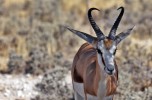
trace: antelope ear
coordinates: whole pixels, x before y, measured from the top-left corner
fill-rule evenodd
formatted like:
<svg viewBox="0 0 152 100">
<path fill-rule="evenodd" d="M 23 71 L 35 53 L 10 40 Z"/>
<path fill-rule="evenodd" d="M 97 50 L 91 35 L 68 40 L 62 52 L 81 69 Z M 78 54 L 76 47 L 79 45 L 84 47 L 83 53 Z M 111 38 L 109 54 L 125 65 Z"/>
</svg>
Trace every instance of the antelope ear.
<svg viewBox="0 0 152 100">
<path fill-rule="evenodd" d="M 88 43 L 93 45 L 93 47 L 96 47 L 95 42 L 96 44 L 97 38 L 83 32 L 78 31 L 68 27 L 64 27 L 66 28 L 70 31 L 78 36 L 88 42 Z"/>
<path fill-rule="evenodd" d="M 131 32 L 131 31 L 134 27 L 133 25 L 133 27 L 124 32 L 122 32 L 115 37 L 116 44 L 118 45 L 121 41 L 122 40 L 126 38 Z"/>
</svg>

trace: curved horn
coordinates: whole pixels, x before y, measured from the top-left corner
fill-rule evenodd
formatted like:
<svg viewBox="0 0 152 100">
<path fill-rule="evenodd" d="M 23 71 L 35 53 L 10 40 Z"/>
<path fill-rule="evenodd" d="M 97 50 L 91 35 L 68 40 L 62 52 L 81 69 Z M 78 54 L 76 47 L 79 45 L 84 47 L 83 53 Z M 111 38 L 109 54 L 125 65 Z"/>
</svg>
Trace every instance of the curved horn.
<svg viewBox="0 0 152 100">
<path fill-rule="evenodd" d="M 111 30 L 108 37 L 109 37 L 109 38 L 114 40 L 115 38 L 116 31 L 120 22 L 124 12 L 124 7 L 119 7 L 117 10 L 121 9 L 121 11 L 113 26 L 111 29 Z"/>
<path fill-rule="evenodd" d="M 103 33 L 95 22 L 91 14 L 91 13 L 94 9 L 95 10 L 101 11 L 99 9 L 95 8 L 90 8 L 88 11 L 88 18 L 90 23 L 94 30 L 96 34 L 98 39 L 103 39 L 104 38 L 104 34 Z"/>
</svg>

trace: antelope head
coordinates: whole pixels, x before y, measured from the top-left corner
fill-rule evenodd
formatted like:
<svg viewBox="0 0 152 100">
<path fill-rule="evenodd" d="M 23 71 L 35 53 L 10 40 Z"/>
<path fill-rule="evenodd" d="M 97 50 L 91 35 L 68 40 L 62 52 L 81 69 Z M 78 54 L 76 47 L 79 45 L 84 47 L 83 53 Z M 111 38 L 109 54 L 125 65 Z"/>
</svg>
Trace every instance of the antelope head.
<svg viewBox="0 0 152 100">
<path fill-rule="evenodd" d="M 91 14 L 92 11 L 95 10 L 100 11 L 99 9 L 95 8 L 90 8 L 88 11 L 88 18 L 91 25 L 95 32 L 97 37 L 94 37 L 90 35 L 83 32 L 78 31 L 68 27 L 65 27 L 72 32 L 77 35 L 81 38 L 85 40 L 94 47 L 97 51 L 97 53 L 98 63 L 101 69 L 105 71 L 108 75 L 113 75 L 115 72 L 115 64 L 114 60 L 117 48 L 117 46 L 121 41 L 122 40 L 128 36 L 133 28 L 133 27 L 124 32 L 122 32 L 117 35 L 116 36 L 116 31 L 120 22 L 124 12 L 124 8 L 123 7 L 119 7 L 121 8 L 118 8 L 118 10 L 122 10 L 121 11 L 115 22 L 110 31 L 108 36 L 105 36 L 98 26 L 95 22 Z"/>
</svg>

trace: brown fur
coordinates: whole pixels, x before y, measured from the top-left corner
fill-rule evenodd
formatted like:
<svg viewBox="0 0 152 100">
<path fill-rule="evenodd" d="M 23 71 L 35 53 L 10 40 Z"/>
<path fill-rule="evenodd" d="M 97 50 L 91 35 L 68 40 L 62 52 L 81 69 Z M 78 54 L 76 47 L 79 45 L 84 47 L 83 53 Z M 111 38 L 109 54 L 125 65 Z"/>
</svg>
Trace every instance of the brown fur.
<svg viewBox="0 0 152 100">
<path fill-rule="evenodd" d="M 104 41 L 105 48 L 109 50 L 111 48 L 113 41 L 114 40 L 106 39 Z"/>
<path fill-rule="evenodd" d="M 100 68 L 98 64 L 96 49 L 93 48 L 91 44 L 86 43 L 82 45 L 75 56 L 73 61 L 72 72 L 72 77 L 73 81 L 80 83 L 84 83 L 84 89 L 87 94 L 91 94 L 92 95 L 97 96 L 98 84 L 100 80 L 100 73 L 103 73 L 101 72 L 100 72 Z M 108 75 L 106 79 L 107 81 L 107 94 L 106 94 L 107 96 L 115 93 L 117 85 L 118 75 L 118 70 L 116 65 L 116 74 L 112 76 L 110 76 Z M 111 46 L 110 43 L 110 41 L 105 41 L 107 47 Z"/>
</svg>

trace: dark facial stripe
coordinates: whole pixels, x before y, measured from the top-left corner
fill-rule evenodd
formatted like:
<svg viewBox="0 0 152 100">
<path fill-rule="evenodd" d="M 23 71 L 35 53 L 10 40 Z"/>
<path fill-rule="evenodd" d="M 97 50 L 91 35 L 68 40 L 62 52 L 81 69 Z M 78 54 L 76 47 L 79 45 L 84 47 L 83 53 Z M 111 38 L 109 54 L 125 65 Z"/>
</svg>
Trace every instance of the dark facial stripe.
<svg viewBox="0 0 152 100">
<path fill-rule="evenodd" d="M 115 55 L 117 50 L 116 48 L 113 54 Z"/>
<path fill-rule="evenodd" d="M 105 67 L 105 63 L 103 58 L 102 53 L 100 49 L 97 49 L 97 51 L 100 55 L 102 59 L 102 61 Z"/>
<path fill-rule="evenodd" d="M 102 57 L 102 61 L 104 65 L 104 67 L 106 67 L 103 57 L 101 56 Z"/>
</svg>

